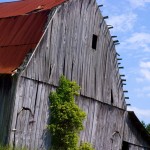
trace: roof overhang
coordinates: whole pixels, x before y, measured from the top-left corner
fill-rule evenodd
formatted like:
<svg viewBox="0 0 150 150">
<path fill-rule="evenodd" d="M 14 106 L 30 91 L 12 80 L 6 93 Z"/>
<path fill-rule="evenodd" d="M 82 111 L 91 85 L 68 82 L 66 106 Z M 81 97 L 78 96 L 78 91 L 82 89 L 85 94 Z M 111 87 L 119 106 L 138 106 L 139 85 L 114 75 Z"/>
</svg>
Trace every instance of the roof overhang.
<svg viewBox="0 0 150 150">
<path fill-rule="evenodd" d="M 148 141 L 149 144 L 150 142 L 150 134 L 148 132 L 137 117 L 133 111 L 128 111 L 128 115 L 129 119 L 133 122 L 132 123 L 135 127 L 141 134 L 143 138 L 147 141 Z"/>
<path fill-rule="evenodd" d="M 7 3 L 0 3 L 0 74 L 14 74 L 14 70 L 16 70 L 23 62 L 27 53 L 32 52 L 35 48 L 43 34 L 45 30 L 47 24 L 49 12 L 55 7 L 65 2 L 67 0 L 22 0 L 22 1 Z"/>
</svg>

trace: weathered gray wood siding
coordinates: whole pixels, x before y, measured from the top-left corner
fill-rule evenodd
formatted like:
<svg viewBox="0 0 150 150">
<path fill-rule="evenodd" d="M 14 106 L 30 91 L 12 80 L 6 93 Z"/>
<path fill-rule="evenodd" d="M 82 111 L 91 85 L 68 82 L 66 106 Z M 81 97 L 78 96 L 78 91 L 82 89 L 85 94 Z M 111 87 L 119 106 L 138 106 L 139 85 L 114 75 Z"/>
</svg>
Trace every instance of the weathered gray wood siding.
<svg viewBox="0 0 150 150">
<path fill-rule="evenodd" d="M 59 77 L 63 74 L 70 80 L 75 80 L 81 87 L 81 94 L 77 101 L 77 102 L 87 113 L 87 118 L 84 123 L 85 125 L 85 129 L 81 134 L 81 141 L 89 141 L 95 146 L 96 150 L 119 150 L 121 147 L 123 135 L 124 119 L 124 112 L 126 108 L 124 98 L 117 62 L 115 47 L 112 40 L 106 24 L 96 4 L 95 0 L 71 0 L 68 2 L 63 4 L 54 15 L 44 35 L 30 61 L 23 73 L 20 75 L 17 87 L 17 91 L 15 97 L 15 102 L 11 128 L 16 130 L 15 132 L 11 132 L 10 137 L 10 143 L 23 147 L 24 145 L 31 150 L 35 148 L 43 150 L 48 148 L 50 144 L 50 136 L 46 129 L 49 118 L 49 102 L 48 98 L 50 91 L 55 89 L 58 84 Z M 92 49 L 92 38 L 93 34 L 98 35 L 97 50 Z M 113 102 L 111 103 L 111 97 L 113 98 Z M 112 96 L 111 95 L 111 89 L 112 91 Z"/>
<path fill-rule="evenodd" d="M 111 88 L 113 91 L 114 102 L 113 105 L 121 108 L 125 108 L 125 105 L 121 82 L 117 65 L 116 53 L 115 48 L 106 24 L 100 12 L 95 0 L 69 0 L 71 1 L 62 5 L 49 25 L 47 30 L 41 42 L 37 48 L 35 53 L 32 58 L 29 64 L 25 70 L 22 76 L 32 79 L 48 83 L 57 86 L 59 77 L 63 74 L 71 80 L 75 80 L 81 87 L 81 95 L 83 95 L 106 103 L 111 104 Z M 92 38 L 93 34 L 98 35 L 98 41 L 96 50 L 92 49 Z"/>
<path fill-rule="evenodd" d="M 14 79 L 11 75 L 0 75 L 0 143 L 2 144 L 6 144 L 8 141 L 8 137 L 10 130 L 10 124 L 11 114 L 13 110 L 13 99 L 14 101 L 13 97 L 15 92 L 16 81 L 15 77 Z"/>
<path fill-rule="evenodd" d="M 131 144 L 129 144 L 129 150 L 150 150 L 150 148 L 139 146 Z"/>
<path fill-rule="evenodd" d="M 22 147 L 26 146 L 28 149 L 33 150 L 37 148 L 40 150 L 49 149 L 51 139 L 46 127 L 49 121 L 49 95 L 50 91 L 54 90 L 57 88 L 49 84 L 21 77 L 19 83 L 16 95 L 16 102 L 18 102 L 14 110 L 16 115 L 14 115 L 12 126 L 13 129 L 16 129 L 16 131 L 11 133 L 11 142 L 16 146 Z M 118 150 L 121 148 L 123 136 L 124 116 L 125 111 L 123 110 L 101 102 L 96 100 L 81 96 L 76 98 L 77 104 L 86 112 L 87 116 L 86 120 L 84 122 L 85 130 L 82 131 L 80 135 L 80 142 L 88 142 L 92 143 L 97 150 L 108 150 L 106 149 Z M 27 108 L 30 110 L 25 110 L 21 108 Z"/>
<path fill-rule="evenodd" d="M 11 128 L 16 130 L 15 132 L 11 132 L 10 137 L 10 143 L 16 146 L 23 147 L 25 146 L 31 150 L 33 150 L 37 148 L 42 150 L 47 149 L 48 149 L 50 143 L 50 139 L 49 134 L 47 131 L 47 126 L 49 119 L 49 94 L 51 90 L 52 92 L 52 87 L 38 81 L 35 81 L 24 78 L 20 78 L 19 80 L 19 84 L 17 88 L 16 98 L 15 102 L 15 106 L 13 114 L 13 119 Z"/>
<path fill-rule="evenodd" d="M 80 137 L 81 142 L 89 142 L 93 144 L 96 150 L 117 150 L 121 149 L 123 136 L 124 122 L 124 117 L 125 111 L 121 109 L 114 107 L 110 105 L 105 104 L 98 101 L 97 101 L 81 96 L 77 98 L 77 104 L 86 112 L 87 116 L 86 120 L 84 122 L 85 129 L 81 132 Z"/>
<path fill-rule="evenodd" d="M 128 113 L 126 113 L 125 121 L 124 130 L 124 138 L 123 136 L 124 141 L 129 142 L 127 143 L 131 143 L 130 146 L 131 144 L 130 148 L 131 147 L 130 149 L 132 149 L 132 147 L 135 147 L 135 150 L 139 148 L 139 150 L 141 150 L 142 146 L 145 147 L 149 147 L 150 150 L 150 143 L 148 143 L 148 140 L 145 133 L 145 136 L 141 129 L 137 128 L 139 127 L 135 125 L 135 121 L 131 119 L 130 118 L 128 115 Z"/>
</svg>

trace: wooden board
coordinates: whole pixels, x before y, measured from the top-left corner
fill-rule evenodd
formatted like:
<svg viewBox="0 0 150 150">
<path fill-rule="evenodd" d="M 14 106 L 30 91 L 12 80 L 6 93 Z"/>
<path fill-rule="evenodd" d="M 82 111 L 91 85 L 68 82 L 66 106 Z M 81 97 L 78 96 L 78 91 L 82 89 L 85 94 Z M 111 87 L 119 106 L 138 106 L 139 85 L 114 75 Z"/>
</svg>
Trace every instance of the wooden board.
<svg viewBox="0 0 150 150">
<path fill-rule="evenodd" d="M 52 19 L 48 26 L 44 36 L 27 66 L 22 75 L 22 76 L 51 84 L 57 87 L 59 78 L 61 75 L 65 75 L 68 79 L 77 81 L 77 82 L 81 87 L 81 95 L 89 97 L 106 103 L 111 104 L 111 89 L 113 92 L 114 100 L 113 105 L 124 109 L 126 108 L 125 105 L 123 89 L 120 85 L 120 81 L 118 67 L 117 63 L 115 46 L 113 44 L 110 33 L 106 24 L 100 12 L 95 0 L 71 0 L 67 3 L 63 4 L 55 14 Z M 97 35 L 98 38 L 96 50 L 92 49 L 92 42 L 93 34 Z"/>
<path fill-rule="evenodd" d="M 48 132 L 47 131 L 47 125 L 49 121 L 49 97 L 50 91 L 54 89 L 49 85 L 28 79 L 24 78 L 20 78 L 20 84 L 18 87 L 16 95 L 16 102 L 18 102 L 17 108 L 16 106 L 16 112 L 18 113 L 14 113 L 13 118 L 14 123 L 13 123 L 11 128 L 16 130 L 17 131 L 11 133 L 11 137 L 10 142 L 15 145 L 22 147 L 26 146 L 27 148 L 33 150 L 31 149 L 39 148 L 43 150 L 47 147 L 49 147 L 50 141 L 50 137 Z M 48 139 L 49 141 L 46 140 Z"/>
<path fill-rule="evenodd" d="M 16 86 L 16 78 L 14 77 L 12 77 L 8 75 L 1 75 L 0 78 L 0 143 L 6 144 L 8 142 L 9 138 L 10 129 L 11 115 L 13 111 L 13 105 L 15 92 Z"/>
<path fill-rule="evenodd" d="M 50 92 L 56 89 L 55 87 L 49 84 L 22 77 L 20 79 L 20 83 L 17 90 L 16 97 L 16 101 L 18 104 L 16 110 L 17 114 L 14 114 L 14 126 L 12 126 L 12 129 L 16 129 L 16 131 L 11 133 L 11 142 L 15 145 L 21 147 L 26 146 L 30 150 L 36 149 L 37 148 L 43 150 L 49 148 L 51 139 L 49 133 L 46 128 L 49 121 L 50 114 L 49 109 L 49 96 Z M 81 96 L 78 96 L 76 101 L 79 106 L 86 112 L 87 116 L 84 122 L 85 129 L 81 132 L 80 137 L 80 141 L 92 143 L 97 150 L 100 147 L 104 149 L 107 149 L 111 147 L 111 140 L 113 133 L 117 131 L 121 137 L 121 141 L 123 136 L 124 114 L 125 111 L 116 107 L 103 103 L 99 101 Z M 117 146 L 120 147 L 121 143 Z"/>
<path fill-rule="evenodd" d="M 124 141 L 126 141 L 133 144 L 134 146 L 134 143 L 136 148 L 136 144 L 138 146 L 142 146 L 149 147 L 148 139 L 147 139 L 143 136 L 143 132 L 137 128 L 135 124 L 133 123 L 136 121 L 134 121 L 128 117 L 128 113 L 126 113 L 125 122 L 126 120 L 125 124 L 124 133 Z"/>
<path fill-rule="evenodd" d="M 29 150 L 37 149 L 42 150 L 48 149 L 51 143 L 51 139 L 46 127 L 49 121 L 50 114 L 49 109 L 49 95 L 50 91 L 55 90 L 58 85 L 58 82 L 61 75 L 65 75 L 68 79 L 76 81 L 81 87 L 80 95 L 77 99 L 77 104 L 87 113 L 87 117 L 84 122 L 85 130 L 80 133 L 80 142 L 91 142 L 97 150 L 120 150 L 124 139 L 125 130 L 124 132 L 125 119 L 126 103 L 125 104 L 123 89 L 120 78 L 116 52 L 109 30 L 100 12 L 95 0 L 70 0 L 54 10 L 55 14 L 51 12 L 49 23 L 43 36 L 25 69 L 18 78 L 17 87 L 14 104 L 14 111 L 12 115 L 10 142 L 12 144 L 22 147 L 26 146 Z M 97 35 L 97 46 L 96 50 L 92 49 L 92 40 L 93 34 Z M 127 135 L 128 139 L 133 131 L 126 129 L 130 133 Z M 12 129 L 16 129 L 16 131 L 12 133 Z M 131 140 L 135 138 L 131 136 Z M 136 142 L 134 139 L 132 142 Z"/>
</svg>

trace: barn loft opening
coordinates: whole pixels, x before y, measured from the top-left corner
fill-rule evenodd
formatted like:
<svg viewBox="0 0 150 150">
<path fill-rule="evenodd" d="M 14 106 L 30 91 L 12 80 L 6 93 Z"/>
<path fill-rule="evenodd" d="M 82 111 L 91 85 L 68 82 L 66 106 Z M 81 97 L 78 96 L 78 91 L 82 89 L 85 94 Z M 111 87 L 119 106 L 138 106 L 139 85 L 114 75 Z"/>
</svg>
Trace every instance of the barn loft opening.
<svg viewBox="0 0 150 150">
<path fill-rule="evenodd" d="M 97 47 L 97 42 L 98 36 L 94 34 L 93 35 L 92 43 L 92 47 L 95 51 Z"/>
<path fill-rule="evenodd" d="M 129 143 L 124 141 L 123 140 L 122 149 L 123 150 L 129 150 Z"/>
<path fill-rule="evenodd" d="M 115 103 L 114 102 L 113 93 L 112 88 L 111 90 L 111 104 Z"/>
</svg>

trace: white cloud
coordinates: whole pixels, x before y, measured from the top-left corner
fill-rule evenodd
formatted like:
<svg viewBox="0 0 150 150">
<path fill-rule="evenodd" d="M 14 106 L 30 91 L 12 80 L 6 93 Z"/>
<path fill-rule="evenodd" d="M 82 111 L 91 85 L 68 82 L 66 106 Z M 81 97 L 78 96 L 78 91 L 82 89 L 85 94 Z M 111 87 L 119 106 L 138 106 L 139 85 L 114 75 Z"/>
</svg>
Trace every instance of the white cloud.
<svg viewBox="0 0 150 150">
<path fill-rule="evenodd" d="M 107 1 L 105 0 L 96 0 L 99 5 L 102 4 L 103 4 Z"/>
<path fill-rule="evenodd" d="M 143 118 L 150 118 L 150 110 L 148 109 L 142 109 L 135 107 L 128 107 L 129 112 L 130 111 L 134 111 L 137 115 L 138 116 L 142 119 Z"/>
<path fill-rule="evenodd" d="M 141 77 L 137 77 L 136 80 L 137 83 L 141 83 L 145 80 Z"/>
<path fill-rule="evenodd" d="M 139 68 L 137 74 L 139 73 L 139 75 L 140 76 L 136 77 L 136 82 L 139 83 L 143 83 L 141 82 L 145 83 L 143 82 L 147 81 L 145 82 L 150 81 L 150 61 L 141 61 L 139 65 Z M 141 97 L 141 96 L 145 96 L 143 95 L 150 97 L 150 95 L 149 96 L 147 95 L 149 94 L 144 92 L 149 91 L 150 94 L 150 91 L 150 87 L 142 87 L 144 88 L 137 90 L 139 89 L 136 89 L 138 94 L 137 95 Z"/>
<path fill-rule="evenodd" d="M 141 73 L 145 78 L 146 79 L 150 81 L 150 70 L 146 69 L 141 69 Z"/>
<path fill-rule="evenodd" d="M 148 38 L 150 38 L 150 34 L 148 33 L 136 33 L 132 34 L 132 35 L 128 40 L 128 42 L 132 43 L 136 43 L 140 42 L 140 43 L 144 41 L 144 42 L 149 43 L 150 43 L 150 39 Z"/>
<path fill-rule="evenodd" d="M 145 3 L 150 3 L 150 0 L 128 0 L 133 8 L 143 7 L 147 4 Z"/>
<path fill-rule="evenodd" d="M 116 15 L 112 16 L 108 21 L 108 24 L 110 24 L 114 26 L 114 30 L 118 32 L 125 32 L 131 30 L 134 26 L 137 19 L 137 15 L 133 13 L 125 13 L 127 14 Z"/>
<path fill-rule="evenodd" d="M 140 70 L 141 76 L 143 77 L 143 81 L 145 79 L 150 81 L 150 62 L 149 61 L 145 62 L 141 61 L 139 67 L 140 65 Z"/>
<path fill-rule="evenodd" d="M 135 50 L 140 50 L 141 53 L 141 51 L 150 52 L 150 33 L 141 32 L 139 33 L 133 33 L 128 39 L 123 42 L 122 41 L 122 46 L 126 47 L 126 49 Z"/>
<path fill-rule="evenodd" d="M 140 87 L 134 90 L 134 91 L 136 94 L 136 96 L 141 98 L 145 97 L 146 99 L 146 97 L 149 98 L 150 96 L 150 86 L 146 86 L 144 87 Z M 141 78 L 141 80 L 142 80 L 142 79 Z"/>
<path fill-rule="evenodd" d="M 149 68 L 150 70 L 150 62 L 140 62 L 140 67 L 143 68 Z"/>
<path fill-rule="evenodd" d="M 145 86 L 147 87 L 143 87 L 143 91 L 149 91 L 150 93 L 150 86 Z"/>
</svg>

